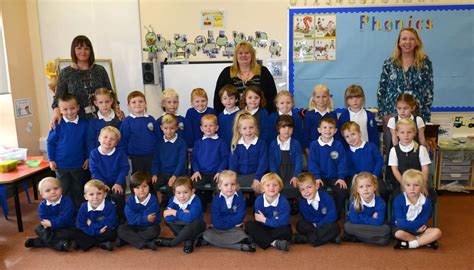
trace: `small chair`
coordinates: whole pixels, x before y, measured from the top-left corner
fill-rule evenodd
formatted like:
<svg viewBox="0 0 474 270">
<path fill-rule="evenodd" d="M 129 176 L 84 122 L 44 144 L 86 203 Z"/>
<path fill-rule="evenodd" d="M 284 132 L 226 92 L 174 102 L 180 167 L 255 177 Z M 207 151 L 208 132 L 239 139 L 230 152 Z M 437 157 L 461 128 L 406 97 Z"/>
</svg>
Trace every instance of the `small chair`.
<svg viewBox="0 0 474 270">
<path fill-rule="evenodd" d="M 9 213 L 7 197 L 7 186 L 5 185 L 0 185 L 0 201 L 3 211 L 5 219 L 8 220 L 8 213 Z M 27 199 L 28 203 L 31 203 L 30 196 L 28 191 L 28 187 L 27 183 L 23 181 L 22 184 L 22 186 L 25 192 Z"/>
</svg>

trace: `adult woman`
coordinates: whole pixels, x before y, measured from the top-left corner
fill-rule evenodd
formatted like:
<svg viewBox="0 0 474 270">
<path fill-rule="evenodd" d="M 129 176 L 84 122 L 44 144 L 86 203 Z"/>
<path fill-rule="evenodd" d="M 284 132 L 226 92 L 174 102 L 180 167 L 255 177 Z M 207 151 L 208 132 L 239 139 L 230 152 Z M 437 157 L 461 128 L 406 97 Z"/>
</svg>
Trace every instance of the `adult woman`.
<svg viewBox="0 0 474 270">
<path fill-rule="evenodd" d="M 255 50 L 249 42 L 242 42 L 237 45 L 234 51 L 233 62 L 232 66 L 224 68 L 217 81 L 214 96 L 214 108 L 217 114 L 224 110 L 224 107 L 221 102 L 218 93 L 219 91 L 224 85 L 229 84 L 234 85 L 241 94 L 247 86 L 258 86 L 264 93 L 265 98 L 267 102 L 266 108 L 269 113 L 274 112 L 276 109 L 273 101 L 277 93 L 274 78 L 266 67 L 259 65 L 256 61 L 256 55 Z"/>
<path fill-rule="evenodd" d="M 384 118 L 384 122 L 386 123 L 391 114 L 396 114 L 395 101 L 400 94 L 405 92 L 414 96 L 417 101 L 418 108 L 420 116 L 426 121 L 430 121 L 431 115 L 431 108 L 433 100 L 433 72 L 431 62 L 423 49 L 423 44 L 416 30 L 412 28 L 403 28 L 400 32 L 392 56 L 384 62 L 383 68 L 377 92 L 380 113 Z"/>
<path fill-rule="evenodd" d="M 112 89 L 110 81 L 106 70 L 100 65 L 94 64 L 95 60 L 94 51 L 90 40 L 86 36 L 80 35 L 74 38 L 71 45 L 71 56 L 73 64 L 61 70 L 59 75 L 57 87 L 52 106 L 53 112 L 51 119 L 51 127 L 54 128 L 56 122 L 60 123 L 61 115 L 58 106 L 57 98 L 61 95 L 68 93 L 76 96 L 79 102 L 80 108 L 79 115 L 88 119 L 94 117 L 95 108 L 93 102 L 93 95 L 96 89 L 103 87 L 108 89 Z"/>
</svg>

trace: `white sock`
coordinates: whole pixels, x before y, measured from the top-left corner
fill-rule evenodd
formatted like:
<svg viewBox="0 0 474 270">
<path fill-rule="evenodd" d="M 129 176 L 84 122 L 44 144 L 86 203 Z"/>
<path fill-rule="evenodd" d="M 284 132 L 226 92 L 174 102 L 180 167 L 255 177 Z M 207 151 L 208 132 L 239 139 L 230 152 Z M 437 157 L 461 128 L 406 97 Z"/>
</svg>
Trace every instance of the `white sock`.
<svg viewBox="0 0 474 270">
<path fill-rule="evenodd" d="M 418 248 L 419 246 L 419 244 L 417 240 L 413 240 L 408 242 L 409 248 Z"/>
</svg>

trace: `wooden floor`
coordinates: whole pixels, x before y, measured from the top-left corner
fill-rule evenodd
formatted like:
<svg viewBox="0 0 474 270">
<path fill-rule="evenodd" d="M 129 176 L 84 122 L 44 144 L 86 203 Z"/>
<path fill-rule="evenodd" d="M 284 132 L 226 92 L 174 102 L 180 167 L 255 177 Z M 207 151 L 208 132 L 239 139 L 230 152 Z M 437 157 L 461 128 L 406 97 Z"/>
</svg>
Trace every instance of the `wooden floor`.
<svg viewBox="0 0 474 270">
<path fill-rule="evenodd" d="M 182 247 L 168 248 L 161 248 L 157 251 L 137 250 L 129 246 L 118 248 L 111 252 L 98 249 L 94 249 L 87 252 L 75 251 L 68 253 L 61 253 L 46 249 L 26 249 L 23 244 L 26 237 L 34 235 L 33 229 L 38 223 L 36 211 L 38 201 L 27 204 L 25 196 L 21 194 L 23 217 L 26 232 L 18 233 L 15 218 L 13 200 L 9 200 L 10 210 L 9 222 L 3 219 L 3 211 L 0 216 L 0 269 L 98 269 L 104 267 L 104 269 L 183 269 L 196 268 L 217 269 L 256 268 L 295 269 L 474 269 L 474 195 L 446 193 L 439 197 L 439 226 L 444 234 L 439 242 L 440 248 L 436 251 L 424 248 L 413 250 L 395 250 L 390 246 L 380 247 L 357 243 L 330 244 L 315 248 L 305 245 L 292 245 L 289 252 L 285 253 L 273 249 L 263 250 L 258 248 L 256 253 L 246 253 L 209 247 L 198 248 L 191 254 L 184 254 Z M 171 236 L 169 229 L 162 225 L 162 235 Z M 291 218 L 293 225 L 298 217 L 296 216 Z"/>
</svg>

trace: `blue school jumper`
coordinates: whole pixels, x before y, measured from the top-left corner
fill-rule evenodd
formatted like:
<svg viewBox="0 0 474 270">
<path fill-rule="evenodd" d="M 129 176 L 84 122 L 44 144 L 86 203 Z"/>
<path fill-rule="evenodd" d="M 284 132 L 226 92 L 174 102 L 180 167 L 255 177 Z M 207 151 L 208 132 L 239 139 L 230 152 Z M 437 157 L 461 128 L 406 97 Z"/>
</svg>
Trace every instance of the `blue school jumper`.
<svg viewBox="0 0 474 270">
<path fill-rule="evenodd" d="M 94 211 L 95 210 L 88 211 L 88 202 L 84 202 L 81 206 L 77 215 L 76 223 L 76 227 L 86 234 L 90 236 L 97 236 L 101 234 L 100 231 L 104 226 L 107 226 L 107 230 L 114 230 L 118 225 L 116 209 L 112 202 L 108 200 L 104 199 L 105 205 L 104 210 Z M 87 225 L 87 220 L 91 221 L 91 225 Z"/>
<path fill-rule="evenodd" d="M 369 207 L 364 205 L 361 212 L 357 212 L 354 207 L 354 202 L 355 201 L 351 200 L 349 208 L 349 214 L 347 220 L 353 224 L 362 224 L 379 226 L 384 224 L 385 217 L 386 207 L 384 200 L 380 196 L 376 195 L 375 198 L 375 207 Z M 377 219 L 373 218 L 374 213 L 377 213 Z"/>
<path fill-rule="evenodd" d="M 101 129 L 107 126 L 111 126 L 115 127 L 120 130 L 121 122 L 121 121 L 115 114 L 115 117 L 110 121 L 105 121 L 104 119 L 94 118 L 89 120 L 88 139 L 88 152 L 90 153 L 92 150 L 100 145 L 98 140 L 100 133 Z"/>
<path fill-rule="evenodd" d="M 230 147 L 231 143 L 233 134 L 232 128 L 235 117 L 239 111 L 240 110 L 236 110 L 235 112 L 228 114 L 224 114 L 224 112 L 221 112 L 218 117 L 218 120 L 219 128 L 217 133 L 221 139 L 222 138 Z"/>
<path fill-rule="evenodd" d="M 136 196 L 133 195 L 128 198 L 125 208 L 125 214 L 127 221 L 128 225 L 143 227 L 147 227 L 155 224 L 159 224 L 161 221 L 161 217 L 158 200 L 157 200 L 156 196 L 150 196 L 149 202 L 145 205 L 136 202 Z M 156 218 L 155 222 L 149 222 L 147 216 L 151 214 L 156 214 Z"/>
<path fill-rule="evenodd" d="M 184 134 L 185 127 L 185 123 L 184 125 L 185 119 L 184 117 L 180 115 L 176 115 L 176 117 L 178 125 L 177 133 L 181 138 L 185 138 L 185 132 Z M 160 127 L 162 122 L 162 120 L 163 116 L 167 113 L 164 113 L 162 117 L 161 115 L 157 120 L 158 130 L 158 137 L 162 137 L 164 135 Z"/>
<path fill-rule="evenodd" d="M 368 136 L 368 140 L 379 148 L 380 146 L 380 142 L 378 128 L 374 113 L 371 112 L 364 109 L 362 109 L 366 112 L 367 118 L 367 125 L 366 125 Z M 342 133 L 341 132 L 342 125 L 347 122 L 350 121 L 350 113 L 348 109 L 346 108 L 347 109 L 343 109 L 342 113 L 341 113 L 337 122 L 337 128 L 338 130 L 336 139 L 337 138 L 343 143 L 344 147 L 348 148 L 349 146 L 345 140 Z"/>
<path fill-rule="evenodd" d="M 185 137 L 184 137 L 187 144 L 188 148 L 192 148 L 194 146 L 194 142 L 197 140 L 202 138 L 203 134 L 203 133 L 200 128 L 201 124 L 201 118 L 206 114 L 214 114 L 215 116 L 215 112 L 213 108 L 208 107 L 205 111 L 201 113 L 197 111 L 197 110 L 193 108 L 189 108 L 186 113 L 185 120 L 185 127 L 184 134 L 185 132 Z"/>
<path fill-rule="evenodd" d="M 170 174 L 176 176 L 180 176 L 185 175 L 187 152 L 187 146 L 185 141 L 178 135 L 176 141 L 172 142 L 168 141 L 166 143 L 162 136 L 158 141 L 155 150 L 151 171 L 152 175 L 158 175 L 159 173 L 163 173 Z"/>
<path fill-rule="evenodd" d="M 259 128 L 259 138 L 264 139 L 262 140 L 266 141 L 267 145 L 271 142 L 274 132 L 271 129 L 270 116 L 269 118 L 268 111 L 264 108 L 259 108 L 253 115 L 257 120 L 257 121 Z"/>
<path fill-rule="evenodd" d="M 129 165 L 128 158 L 122 150 L 123 149 L 115 148 L 110 154 L 102 154 L 99 150 L 99 146 L 93 150 L 90 154 L 89 161 L 89 167 L 91 174 L 92 178 L 100 180 L 110 187 L 116 184 L 120 185 L 124 185 L 126 177 L 128 174 L 130 168 Z"/>
<path fill-rule="evenodd" d="M 214 174 L 223 170 L 227 169 L 228 165 L 230 147 L 226 143 L 225 141 L 220 138 L 203 138 L 195 142 L 192 154 L 192 168 L 193 172 L 198 172 L 208 174 Z"/>
<path fill-rule="evenodd" d="M 44 199 L 41 201 L 38 207 L 38 215 L 40 220 L 45 219 L 51 221 L 51 231 L 54 231 L 58 229 L 67 228 L 73 228 L 75 220 L 74 213 L 74 209 L 75 209 L 74 205 L 72 201 L 69 197 L 63 195 L 60 199 L 59 203 L 55 205 L 48 205 L 47 201 Z"/>
<path fill-rule="evenodd" d="M 350 147 L 346 150 L 349 169 L 349 175 L 352 176 L 361 172 L 370 172 L 377 177 L 381 177 L 384 160 L 382 155 L 379 149 L 374 144 L 365 142 L 366 143 L 362 147 L 355 150 L 355 153 Z"/>
<path fill-rule="evenodd" d="M 211 222 L 214 228 L 220 230 L 226 230 L 234 228 L 238 225 L 243 223 L 245 217 L 246 207 L 245 198 L 240 191 L 236 192 L 232 200 L 232 203 L 230 208 L 227 207 L 226 201 L 224 195 L 219 194 L 215 195 L 212 201 L 211 216 Z"/>
<path fill-rule="evenodd" d="M 311 143 L 319 138 L 320 134 L 317 129 L 319 126 L 320 120 L 323 116 L 318 112 L 317 113 L 314 109 L 306 112 L 304 119 L 303 126 L 303 141 L 302 146 L 304 149 L 309 147 Z M 337 114 L 334 110 L 330 112 L 325 114 L 324 116 L 329 116 L 337 120 Z"/>
<path fill-rule="evenodd" d="M 254 212 L 257 213 L 260 211 L 266 218 L 265 225 L 275 228 L 289 226 L 290 211 L 290 207 L 288 202 L 285 196 L 280 193 L 278 199 L 278 203 L 276 207 L 272 206 L 264 207 L 264 196 L 262 195 L 258 196 L 255 201 L 255 208 Z"/>
<path fill-rule="evenodd" d="M 301 146 L 297 140 L 292 138 L 290 141 L 290 158 L 291 164 L 293 168 L 294 174 L 293 176 L 297 177 L 302 171 L 303 157 Z M 277 139 L 272 141 L 269 147 L 268 157 L 269 165 L 269 171 L 271 172 L 278 173 L 280 168 L 281 160 L 281 151 L 277 141 Z"/>
<path fill-rule="evenodd" d="M 235 172 L 240 175 L 256 174 L 256 179 L 260 180 L 267 170 L 268 164 L 268 159 L 266 142 L 258 138 L 256 145 L 251 145 L 248 150 L 243 144 L 237 144 L 236 148 L 233 152 L 231 151 L 229 158 L 229 169 Z"/>
<path fill-rule="evenodd" d="M 56 125 L 55 129 L 50 130 L 47 141 L 47 152 L 49 161 L 55 161 L 57 165 L 58 169 L 81 169 L 85 161 L 89 156 L 87 145 L 87 141 L 88 121 L 79 118 L 77 124 L 73 122 L 67 122 L 62 118 L 60 123 Z"/>
<path fill-rule="evenodd" d="M 326 192 L 322 190 L 318 190 L 317 193 L 320 199 L 317 211 L 312 204 L 308 204 L 308 200 L 303 198 L 299 200 L 299 209 L 302 216 L 304 220 L 314 223 L 318 227 L 326 223 L 331 223 L 337 221 L 337 214 L 335 206 L 334 199 Z"/>
<path fill-rule="evenodd" d="M 400 193 L 395 199 L 393 203 L 393 207 L 394 211 L 391 223 L 393 226 L 408 230 L 409 231 L 415 233 L 421 226 L 426 225 L 431 215 L 432 211 L 432 203 L 430 198 L 426 197 L 426 200 L 422 207 L 421 213 L 412 221 L 408 221 L 406 218 L 406 214 L 408 210 L 409 206 L 406 201 L 404 193 Z"/>
<path fill-rule="evenodd" d="M 300 110 L 301 109 L 293 108 L 292 111 L 292 115 L 291 115 L 294 122 L 294 126 L 293 131 L 292 138 L 296 139 L 300 144 L 300 146 L 303 142 L 303 121 L 299 114 Z M 278 135 L 278 131 L 276 130 L 276 126 L 277 120 L 280 115 L 279 112 L 275 112 L 270 115 L 270 122 L 271 124 L 270 131 L 272 135 L 271 140 L 275 139 Z"/>
<path fill-rule="evenodd" d="M 308 161 L 308 171 L 312 173 L 316 179 L 345 179 L 348 173 L 348 167 L 346 157 L 346 153 L 342 143 L 334 139 L 331 146 L 327 145 L 321 146 L 318 140 L 313 141 L 310 146 L 310 151 Z"/>
<path fill-rule="evenodd" d="M 168 209 L 172 209 L 177 210 L 176 216 L 169 216 L 165 217 L 165 221 L 168 222 L 183 221 L 187 223 L 190 223 L 196 220 L 199 220 L 204 223 L 204 219 L 202 213 L 202 209 L 201 202 L 199 198 L 199 197 L 194 195 L 194 197 L 191 202 L 187 205 L 186 209 L 189 212 L 185 212 L 181 209 L 180 208 L 178 204 L 174 203 L 174 196 L 169 200 Z"/>
<path fill-rule="evenodd" d="M 123 121 L 121 125 L 120 130 L 122 137 L 119 145 L 124 151 L 128 156 L 148 156 L 153 155 L 155 147 L 157 142 L 158 136 L 158 130 L 161 128 L 157 124 L 155 120 L 152 116 L 144 115 L 146 116 L 139 117 L 127 116 Z"/>
</svg>

